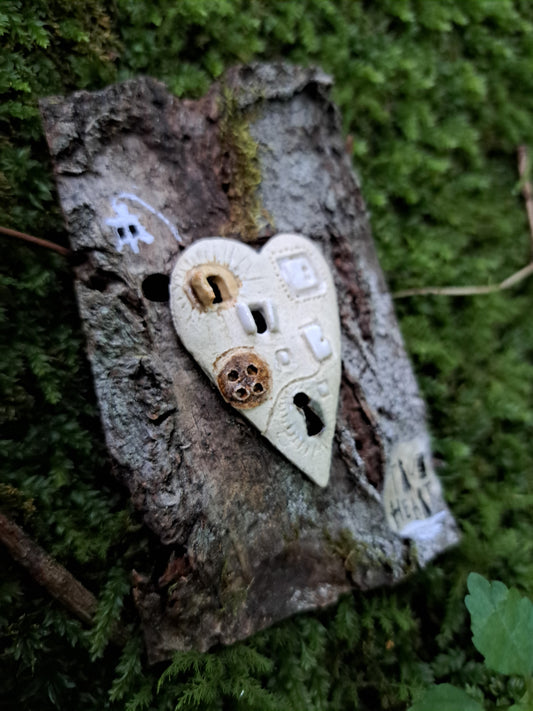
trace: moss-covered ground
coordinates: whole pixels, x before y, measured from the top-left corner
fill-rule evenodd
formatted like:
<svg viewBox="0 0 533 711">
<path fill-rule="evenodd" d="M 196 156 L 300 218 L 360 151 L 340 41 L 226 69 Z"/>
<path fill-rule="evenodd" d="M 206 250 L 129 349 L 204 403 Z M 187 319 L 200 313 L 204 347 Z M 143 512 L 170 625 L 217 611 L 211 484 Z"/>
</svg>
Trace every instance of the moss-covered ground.
<svg viewBox="0 0 533 711">
<path fill-rule="evenodd" d="M 8 709 L 220 709 L 292 711 L 406 709 L 421 688 L 435 680 L 464 687 L 491 709 L 519 698 L 521 682 L 486 671 L 472 645 L 463 599 L 470 570 L 498 579 L 533 597 L 533 446 L 533 370 L 532 279 L 502 294 L 466 297 L 423 296 L 396 302 L 402 331 L 427 403 L 439 472 L 449 503 L 463 530 L 463 544 L 399 587 L 344 598 L 334 609 L 291 619 L 232 648 L 178 655 L 170 668 L 147 669 L 129 590 L 128 570 L 148 564 L 156 546 L 112 478 L 104 449 L 67 263 L 58 255 L 2 236 L 0 338 L 2 508 L 25 525 L 26 530 L 100 598 L 97 626 L 89 633 L 0 550 L 0 707 Z M 339 104 L 372 220 L 374 238 L 392 291 L 427 285 L 485 284 L 501 280 L 530 260 L 530 239 L 517 171 L 517 145 L 533 146 L 533 7 L 528 0 L 101 0 L 0 0 L 0 224 L 66 244 L 37 109 L 38 97 L 82 88 L 95 89 L 125 77 L 147 74 L 163 79 L 178 96 L 199 96 L 230 65 L 256 58 L 319 64 L 335 78 L 334 98 Z M 122 652 L 108 643 L 112 620 L 120 616 L 129 629 L 130 640 Z"/>
</svg>

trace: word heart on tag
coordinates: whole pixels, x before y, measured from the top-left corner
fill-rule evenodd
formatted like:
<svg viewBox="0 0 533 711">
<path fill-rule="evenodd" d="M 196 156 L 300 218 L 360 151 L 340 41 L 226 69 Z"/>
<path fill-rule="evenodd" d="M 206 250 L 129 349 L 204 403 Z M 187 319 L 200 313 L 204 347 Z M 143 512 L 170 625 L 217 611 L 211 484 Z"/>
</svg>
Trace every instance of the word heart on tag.
<svg viewBox="0 0 533 711">
<path fill-rule="evenodd" d="M 254 425 L 279 451 L 317 484 L 324 486 L 328 484 L 340 381 L 340 326 L 335 288 L 329 268 L 319 249 L 307 238 L 294 234 L 279 234 L 269 240 L 260 252 L 238 241 L 215 237 L 199 240 L 185 250 L 174 267 L 170 287 L 170 301 L 174 325 L 182 343 L 220 391 L 222 397 Z"/>
</svg>

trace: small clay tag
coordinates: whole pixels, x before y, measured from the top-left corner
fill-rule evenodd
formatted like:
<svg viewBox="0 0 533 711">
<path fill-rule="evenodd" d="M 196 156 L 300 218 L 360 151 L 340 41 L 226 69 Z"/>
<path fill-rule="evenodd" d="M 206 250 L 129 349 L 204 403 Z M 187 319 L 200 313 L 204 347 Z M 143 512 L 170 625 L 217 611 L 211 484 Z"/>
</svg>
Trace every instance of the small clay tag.
<svg viewBox="0 0 533 711">
<path fill-rule="evenodd" d="M 280 234 L 270 239 L 260 253 L 240 242 L 221 238 L 210 238 L 197 241 L 182 254 L 171 275 L 170 302 L 175 328 L 184 345 L 216 386 L 224 399 L 255 425 L 272 444 L 316 483 L 324 487 L 329 479 L 332 443 L 335 427 L 340 377 L 340 327 L 335 287 L 327 264 L 321 253 L 308 238 L 294 234 Z"/>
</svg>

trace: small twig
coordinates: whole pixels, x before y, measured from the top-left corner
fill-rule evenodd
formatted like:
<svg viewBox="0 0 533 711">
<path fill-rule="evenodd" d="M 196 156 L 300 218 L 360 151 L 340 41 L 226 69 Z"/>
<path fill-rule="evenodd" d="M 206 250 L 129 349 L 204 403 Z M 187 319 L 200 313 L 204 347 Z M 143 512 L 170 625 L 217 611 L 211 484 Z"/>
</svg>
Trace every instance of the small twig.
<svg viewBox="0 0 533 711">
<path fill-rule="evenodd" d="M 397 299 L 420 295 L 439 295 L 458 296 L 481 295 L 499 292 L 508 289 L 533 274 L 533 261 L 498 284 L 479 286 L 447 287 L 429 287 L 408 289 L 399 291 L 392 294 L 393 299 Z"/>
<path fill-rule="evenodd" d="M 86 624 L 91 624 L 97 608 L 97 601 L 94 595 L 73 577 L 66 569 L 53 559 L 25 533 L 20 527 L 0 512 L 0 539 L 8 549 L 12 557 L 25 568 L 38 583 L 47 589 L 49 593 L 72 612 Z"/>
<path fill-rule="evenodd" d="M 500 290 L 500 285 L 489 285 L 485 286 L 444 287 L 426 287 L 401 290 L 392 294 L 392 299 L 399 299 L 413 296 L 424 295 L 436 295 L 463 296 L 493 293 Z"/>
<path fill-rule="evenodd" d="M 518 169 L 521 181 L 522 181 L 522 192 L 526 207 L 530 233 L 530 239 L 531 255 L 533 259 L 533 191 L 531 183 L 528 178 L 529 166 L 529 161 L 527 147 L 528 146 L 522 145 L 518 147 Z"/>
<path fill-rule="evenodd" d="M 97 608 L 97 598 L 89 591 L 62 566 L 52 558 L 25 533 L 18 525 L 0 512 L 0 540 L 6 547 L 13 558 L 26 569 L 35 581 L 42 586 L 57 600 L 65 607 L 87 625 L 92 625 Z M 114 642 L 122 646 L 125 642 L 125 631 L 117 625 L 111 638 Z"/>
<path fill-rule="evenodd" d="M 70 255 L 70 250 L 53 242 L 46 240 L 12 229 L 0 226 L 0 233 L 20 239 L 52 250 L 64 256 Z"/>
<path fill-rule="evenodd" d="M 504 290 L 509 288 L 513 286 L 529 276 L 533 273 L 533 262 L 530 263 L 518 271 L 513 274 L 504 281 L 500 283 L 499 288 L 500 290 Z"/>
</svg>

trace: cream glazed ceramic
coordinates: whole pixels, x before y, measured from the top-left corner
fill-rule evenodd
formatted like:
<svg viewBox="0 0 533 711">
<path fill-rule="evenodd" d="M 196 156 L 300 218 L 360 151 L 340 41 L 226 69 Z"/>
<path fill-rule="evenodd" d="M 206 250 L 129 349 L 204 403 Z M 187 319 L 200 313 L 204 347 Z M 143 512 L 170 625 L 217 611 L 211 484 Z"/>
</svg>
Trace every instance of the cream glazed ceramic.
<svg viewBox="0 0 533 711">
<path fill-rule="evenodd" d="M 238 241 L 214 237 L 199 240 L 186 249 L 178 260 L 171 277 L 170 300 L 174 325 L 183 344 L 217 387 L 225 400 L 238 410 L 281 452 L 318 485 L 328 484 L 340 381 L 340 326 L 335 288 L 329 268 L 319 249 L 308 238 L 295 234 L 279 234 L 269 240 L 260 252 Z"/>
</svg>

